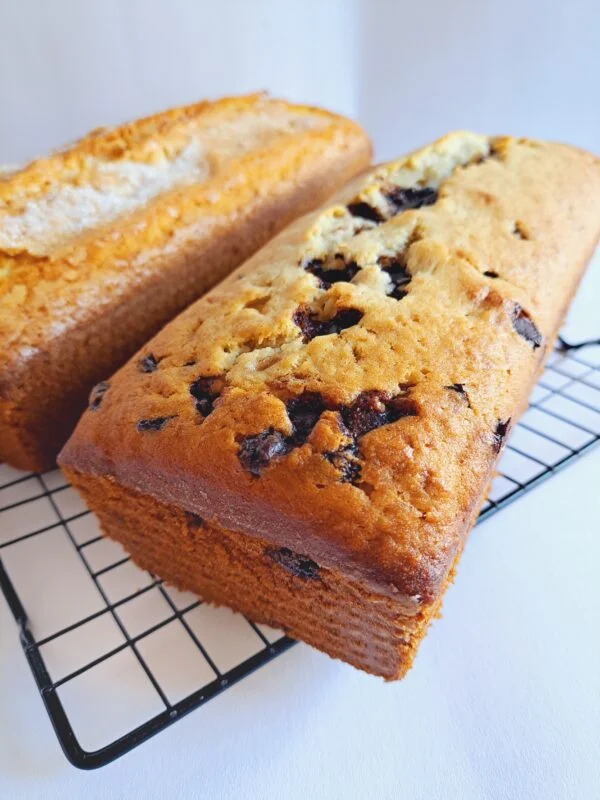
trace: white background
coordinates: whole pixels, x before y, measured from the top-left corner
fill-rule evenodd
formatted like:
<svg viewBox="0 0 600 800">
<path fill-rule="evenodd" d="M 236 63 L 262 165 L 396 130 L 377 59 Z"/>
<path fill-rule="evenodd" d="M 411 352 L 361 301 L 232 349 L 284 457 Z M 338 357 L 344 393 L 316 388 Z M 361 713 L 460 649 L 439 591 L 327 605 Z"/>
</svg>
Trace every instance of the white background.
<svg viewBox="0 0 600 800">
<path fill-rule="evenodd" d="M 596 577 L 600 550 L 600 452 L 596 452 L 475 530 L 440 621 L 435 624 L 407 680 L 390 686 L 299 646 L 118 762 L 97 773 L 81 773 L 68 766 L 60 752 L 18 644 L 8 611 L 0 600 L 0 798 L 130 797 L 385 798 L 594 798 L 600 787 L 600 588 Z M 16 161 L 36 155 L 94 127 L 203 97 L 263 88 L 289 98 L 326 105 L 359 118 L 371 130 L 380 157 L 390 157 L 455 127 L 555 137 L 597 150 L 600 143 L 598 13 L 595 0 L 560 3 L 527 0 L 502 2 L 315 2 L 185 2 L 181 0 L 24 1 L 0 0 L 0 162 Z M 572 318 L 572 336 L 598 335 L 599 268 L 581 291 Z"/>
<path fill-rule="evenodd" d="M 490 133 L 511 133 L 563 140 L 594 150 L 600 146 L 599 43 L 600 10 L 595 0 L 552 2 L 545 0 L 455 0 L 403 0 L 221 0 L 212 3 L 193 0 L 0 0 L 0 163 L 29 159 L 103 124 L 110 124 L 204 97 L 266 89 L 293 100 L 321 104 L 359 118 L 371 133 L 379 158 L 390 158 L 453 129 L 466 127 Z"/>
<path fill-rule="evenodd" d="M 0 63 L 0 161 L 17 161 L 35 156 L 87 132 L 91 128 L 158 111 L 169 106 L 193 102 L 206 97 L 265 90 L 287 98 L 328 106 L 347 114 L 356 112 L 356 17 L 354 0 L 304 0 L 295 4 L 270 0 L 197 2 L 193 0 L 29 0 L 0 0 L 1 18 Z"/>
</svg>

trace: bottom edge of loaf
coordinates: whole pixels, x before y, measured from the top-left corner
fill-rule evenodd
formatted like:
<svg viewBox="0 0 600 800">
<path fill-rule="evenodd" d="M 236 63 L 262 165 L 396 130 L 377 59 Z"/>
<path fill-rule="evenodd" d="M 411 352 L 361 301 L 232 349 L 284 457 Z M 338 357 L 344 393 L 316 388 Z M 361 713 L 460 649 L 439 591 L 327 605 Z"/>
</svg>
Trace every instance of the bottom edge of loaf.
<svg viewBox="0 0 600 800">
<path fill-rule="evenodd" d="M 86 476 L 69 469 L 66 474 L 97 516 L 104 533 L 124 547 L 137 565 L 179 589 L 193 592 L 209 603 L 226 606 L 243 614 L 253 621 L 281 629 L 292 638 L 300 640 L 333 657 L 371 674 L 390 680 L 402 678 L 410 667 L 431 620 L 438 612 L 442 597 L 413 616 L 407 615 L 400 600 L 381 594 L 338 571 L 320 567 L 306 557 L 275 546 L 267 541 L 228 530 L 134 490 L 119 485 L 111 478 Z"/>
</svg>

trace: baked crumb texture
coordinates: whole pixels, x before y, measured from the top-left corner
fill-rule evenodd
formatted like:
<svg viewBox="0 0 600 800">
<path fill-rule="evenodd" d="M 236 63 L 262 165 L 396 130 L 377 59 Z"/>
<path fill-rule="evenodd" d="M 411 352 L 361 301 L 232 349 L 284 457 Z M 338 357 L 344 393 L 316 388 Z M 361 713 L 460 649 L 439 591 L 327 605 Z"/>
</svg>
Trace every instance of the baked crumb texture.
<svg viewBox="0 0 600 800">
<path fill-rule="evenodd" d="M 60 460 L 109 535 L 122 542 L 138 563 L 182 588 L 194 590 L 210 601 L 226 604 L 370 672 L 392 679 L 404 675 L 440 601 L 485 493 L 497 458 L 547 354 L 596 242 L 600 226 L 600 167 L 595 157 L 568 147 L 526 140 L 455 133 L 418 152 L 360 176 L 323 209 L 295 222 L 226 280 L 173 321 L 112 378 L 98 388 Z"/>
<path fill-rule="evenodd" d="M 0 459 L 27 470 L 50 468 L 84 408 L 90 388 L 117 368 L 170 319 L 237 266 L 297 216 L 313 208 L 370 163 L 370 146 L 365 132 L 351 122 L 318 109 L 296 106 L 259 95 L 203 103 L 173 110 L 114 129 L 99 129 L 67 149 L 2 175 L 0 187 Z"/>
</svg>

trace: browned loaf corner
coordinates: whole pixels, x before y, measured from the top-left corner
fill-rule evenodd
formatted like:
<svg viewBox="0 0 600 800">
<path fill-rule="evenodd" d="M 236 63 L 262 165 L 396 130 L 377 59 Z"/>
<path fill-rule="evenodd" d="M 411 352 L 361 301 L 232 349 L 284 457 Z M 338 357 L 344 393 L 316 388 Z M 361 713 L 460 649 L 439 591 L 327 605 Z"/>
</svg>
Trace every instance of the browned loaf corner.
<svg viewBox="0 0 600 800">
<path fill-rule="evenodd" d="M 162 113 L 118 128 L 95 131 L 71 147 L 4 177 L 0 186 L 0 459 L 23 469 L 49 469 L 83 410 L 92 385 L 111 374 L 165 323 L 252 254 L 287 223 L 316 206 L 370 163 L 370 146 L 366 134 L 354 123 L 329 113 L 256 95 L 203 103 Z"/>
<path fill-rule="evenodd" d="M 390 679 L 402 676 L 439 605 L 506 438 L 545 359 L 598 237 L 600 226 L 600 166 L 595 157 L 562 145 L 458 133 L 357 179 L 324 208 L 294 223 L 225 281 L 172 322 L 111 379 L 95 388 L 87 410 L 61 456 L 63 468 L 101 520 L 105 532 L 122 542 L 138 563 L 177 585 L 287 631 L 338 658 Z"/>
</svg>

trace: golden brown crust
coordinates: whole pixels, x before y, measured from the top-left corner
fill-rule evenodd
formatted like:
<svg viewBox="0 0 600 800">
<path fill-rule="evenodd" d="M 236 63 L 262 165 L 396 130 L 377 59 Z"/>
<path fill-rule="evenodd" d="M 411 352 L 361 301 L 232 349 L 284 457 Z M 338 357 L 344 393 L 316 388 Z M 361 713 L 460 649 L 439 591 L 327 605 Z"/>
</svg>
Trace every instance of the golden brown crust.
<svg viewBox="0 0 600 800">
<path fill-rule="evenodd" d="M 86 413 L 61 456 L 62 465 L 79 473 L 79 487 L 89 496 L 96 476 L 107 474 L 123 486 L 203 516 L 209 523 L 286 547 L 409 608 L 416 606 L 428 617 L 439 604 L 441 593 L 481 500 L 507 432 L 517 416 L 597 240 L 600 224 L 600 168 L 597 159 L 566 146 L 456 133 L 403 160 L 379 168 L 353 183 L 332 205 L 294 224 L 159 334 L 112 379 L 96 408 Z M 158 366 L 151 373 L 140 372 L 140 359 L 152 356 Z M 335 282 L 334 269 L 345 277 Z"/>
<path fill-rule="evenodd" d="M 105 477 L 99 478 L 91 487 L 86 477 L 69 470 L 69 476 L 74 486 L 82 487 L 92 506 L 96 508 L 104 532 L 123 545 L 138 565 L 181 589 L 195 592 L 205 601 L 230 607 L 256 621 L 284 630 L 287 634 L 366 671 L 390 680 L 402 677 L 411 665 L 419 642 L 426 631 L 431 618 L 415 609 L 406 609 L 396 598 L 382 595 L 336 571 L 315 568 L 306 558 L 298 560 L 299 569 L 295 575 L 293 556 L 269 546 L 266 540 L 229 531 L 148 496 L 120 486 Z"/>
<path fill-rule="evenodd" d="M 0 459 L 28 469 L 49 467 L 82 411 L 90 386 L 110 373 L 177 312 L 217 282 L 291 220 L 323 201 L 330 193 L 368 164 L 370 152 L 367 136 L 353 123 L 323 111 L 250 95 L 178 109 L 111 130 L 95 132 L 62 153 L 34 162 L 0 185 L 0 293 L 3 311 L 0 320 Z"/>
</svg>

